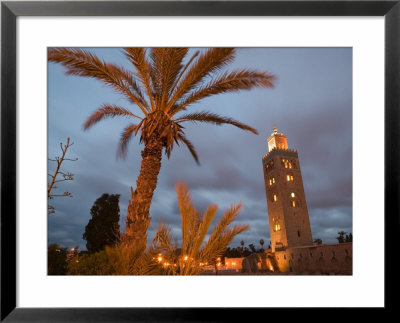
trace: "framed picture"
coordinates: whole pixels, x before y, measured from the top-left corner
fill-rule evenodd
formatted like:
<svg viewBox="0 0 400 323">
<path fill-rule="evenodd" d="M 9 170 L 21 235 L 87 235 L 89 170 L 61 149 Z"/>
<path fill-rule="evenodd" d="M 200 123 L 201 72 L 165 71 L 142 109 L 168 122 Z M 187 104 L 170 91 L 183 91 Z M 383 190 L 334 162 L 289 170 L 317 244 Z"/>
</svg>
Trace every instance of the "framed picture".
<svg viewBox="0 0 400 323">
<path fill-rule="evenodd" d="M 187 321 L 200 320 L 233 321 L 239 310 L 264 311 L 268 308 L 289 307 L 384 307 L 389 309 L 394 305 L 388 291 L 397 278 L 391 275 L 391 255 L 396 252 L 392 237 L 398 233 L 398 169 L 399 162 L 398 131 L 399 111 L 400 1 L 200 1 L 44 2 L 4 1 L 1 6 L 2 44 L 1 136 L 2 140 L 1 253 L 1 319 L 10 322 L 35 320 L 61 322 L 106 321 Z M 331 122 L 340 112 L 351 126 L 348 165 L 352 165 L 352 179 L 349 194 L 354 240 L 353 272 L 348 276 L 233 276 L 176 277 L 124 276 L 47 276 L 47 247 L 51 223 L 47 221 L 48 209 L 44 188 L 47 183 L 47 161 L 51 152 L 49 134 L 63 133 L 61 124 L 71 116 L 63 114 L 60 123 L 49 107 L 55 104 L 52 95 L 55 75 L 48 66 L 48 49 L 66 47 L 84 48 L 125 47 L 241 47 L 259 54 L 250 57 L 270 57 L 267 49 L 279 49 L 276 55 L 308 56 L 309 66 L 320 64 L 332 67 L 323 77 L 332 79 L 331 87 L 324 90 L 332 95 L 335 85 L 349 84 L 352 111 L 344 115 L 340 109 L 332 108 Z M 331 48 L 344 50 L 349 58 L 348 75 L 341 74 L 329 52 Z M 334 129 L 338 152 L 345 145 L 341 143 L 348 129 Z M 302 204 L 301 190 L 290 194 L 291 208 Z M 268 191 L 268 179 L 274 185 L 275 178 L 264 174 L 268 195 L 273 202 L 280 198 L 274 191 Z M 325 51 L 321 62 L 313 58 L 313 51 L 301 51 L 302 47 Z M 268 142 L 270 151 L 275 148 L 287 150 L 287 142 Z M 301 107 L 291 124 L 302 121 L 301 114 L 307 108 Z M 300 85 L 290 88 L 298 97 L 310 95 L 299 91 Z M 291 168 L 297 161 L 284 159 L 282 163 Z M 59 93 L 66 92 L 65 84 L 57 83 Z M 271 112 L 275 119 L 284 120 L 277 112 Z M 318 77 L 305 68 L 304 73 L 310 77 Z M 297 231 L 296 240 L 308 235 Z M 280 134 L 267 123 L 264 128 Z M 343 170 L 337 162 L 337 178 Z M 280 231 L 280 224 L 274 224 L 271 228 Z M 364 291 L 365 283 L 369 285 L 369 294 Z M 285 174 L 290 182 L 294 174 Z M 274 243 L 273 250 L 278 251 L 280 246 Z M 85 91 L 98 91 L 89 87 Z"/>
</svg>

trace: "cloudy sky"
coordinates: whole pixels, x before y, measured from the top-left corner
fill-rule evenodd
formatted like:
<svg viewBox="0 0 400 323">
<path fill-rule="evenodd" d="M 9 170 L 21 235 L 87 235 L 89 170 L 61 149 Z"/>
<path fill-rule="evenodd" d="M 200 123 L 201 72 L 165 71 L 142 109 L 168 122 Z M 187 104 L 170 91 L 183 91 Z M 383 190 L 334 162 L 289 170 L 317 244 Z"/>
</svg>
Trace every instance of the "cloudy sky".
<svg viewBox="0 0 400 323">
<path fill-rule="evenodd" d="M 175 147 L 169 160 L 163 155 L 162 166 L 150 213 L 152 219 L 149 231 L 149 238 L 153 238 L 154 230 L 160 220 L 169 224 L 175 237 L 180 240 L 180 218 L 176 199 L 175 184 L 182 179 L 188 184 L 195 206 L 202 212 L 211 203 L 219 205 L 216 221 L 232 203 L 243 202 L 243 208 L 235 223 L 250 224 L 251 228 L 234 239 L 230 246 L 237 247 L 242 239 L 246 245 L 253 243 L 258 247 L 260 239 L 264 239 L 267 245 L 270 239 L 262 164 L 262 157 L 268 150 L 266 140 L 272 132 L 273 123 L 277 125 L 278 131 L 287 134 L 289 148 L 298 149 L 313 238 L 321 238 L 324 243 L 335 243 L 338 230 L 352 233 L 352 48 L 239 48 L 234 62 L 226 69 L 248 68 L 271 72 L 278 78 L 274 89 L 257 89 L 212 97 L 192 106 L 192 111 L 206 110 L 236 119 L 248 124 L 260 131 L 258 136 L 228 125 L 221 126 L 186 124 L 186 134 L 196 147 L 200 161 L 199 167 L 185 146 Z M 72 172 L 75 176 L 74 181 L 60 183 L 54 194 L 70 191 L 74 197 L 56 197 L 51 202 L 57 213 L 49 215 L 48 228 L 48 241 L 69 247 L 79 245 L 81 250 L 87 249 L 82 235 L 90 218 L 90 209 L 96 199 L 104 193 L 120 195 L 121 225 L 124 225 L 131 186 L 135 187 L 140 165 L 140 152 L 143 148 L 136 137 L 131 139 L 126 160 L 117 159 L 116 154 L 121 132 L 130 122 L 123 118 L 106 119 L 84 132 L 82 126 L 87 117 L 104 103 L 113 103 L 138 111 L 137 108 L 97 80 L 65 74 L 65 68 L 58 64 L 48 63 L 48 157 L 53 158 L 61 153 L 59 143 L 70 137 L 73 143 L 67 154 L 69 158 L 79 157 L 77 162 L 65 161 L 61 170 Z M 121 50 L 116 48 L 89 49 L 106 61 L 130 67 Z M 55 162 L 49 162 L 49 173 L 54 172 Z"/>
</svg>

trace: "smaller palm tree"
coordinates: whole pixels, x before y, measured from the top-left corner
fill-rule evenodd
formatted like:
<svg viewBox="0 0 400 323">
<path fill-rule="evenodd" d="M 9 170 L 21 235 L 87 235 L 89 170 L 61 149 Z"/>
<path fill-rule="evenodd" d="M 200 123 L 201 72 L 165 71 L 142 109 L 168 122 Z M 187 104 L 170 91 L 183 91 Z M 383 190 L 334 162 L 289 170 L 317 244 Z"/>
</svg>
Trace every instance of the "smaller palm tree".
<svg viewBox="0 0 400 323">
<path fill-rule="evenodd" d="M 215 265 L 223 254 L 226 248 L 236 235 L 248 229 L 249 225 L 236 225 L 230 228 L 230 225 L 238 215 L 242 207 L 242 203 L 233 205 L 227 210 L 214 227 L 206 242 L 204 241 L 217 211 L 217 205 L 211 204 L 202 216 L 193 205 L 189 191 L 186 185 L 182 181 L 176 185 L 178 203 L 181 217 L 182 231 L 182 247 L 179 251 L 172 243 L 172 239 L 171 232 L 165 224 L 160 224 L 152 245 L 152 250 L 159 250 L 161 255 L 160 258 L 167 266 L 172 274 L 187 275 L 194 275 L 199 274 L 203 265 Z"/>
</svg>

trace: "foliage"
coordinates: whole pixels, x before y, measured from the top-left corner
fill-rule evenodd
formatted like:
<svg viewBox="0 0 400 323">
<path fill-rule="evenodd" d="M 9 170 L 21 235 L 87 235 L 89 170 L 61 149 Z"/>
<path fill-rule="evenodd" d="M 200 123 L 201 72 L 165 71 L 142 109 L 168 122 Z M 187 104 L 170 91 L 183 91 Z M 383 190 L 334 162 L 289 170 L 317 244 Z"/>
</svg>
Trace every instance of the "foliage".
<svg viewBox="0 0 400 323">
<path fill-rule="evenodd" d="M 90 211 L 92 217 L 85 228 L 85 231 L 82 238 L 87 241 L 86 246 L 89 253 L 97 252 L 104 249 L 105 245 L 112 245 L 119 241 L 120 228 L 119 223 L 120 214 L 119 203 L 119 195 L 117 194 L 108 195 L 110 194 L 104 194 L 95 201 Z"/>
<path fill-rule="evenodd" d="M 318 245 L 322 244 L 322 240 L 318 238 L 317 238 L 315 239 L 314 239 L 313 243 Z"/>
<path fill-rule="evenodd" d="M 338 243 L 352 242 L 352 233 L 349 233 L 347 236 L 346 232 L 342 231 L 338 232 L 338 237 L 335 238 L 338 240 Z"/>
<path fill-rule="evenodd" d="M 254 244 L 250 244 L 249 247 L 252 253 L 256 253 L 257 252 L 255 247 Z"/>
<path fill-rule="evenodd" d="M 109 261 L 108 256 L 104 250 L 91 254 L 82 254 L 74 256 L 68 263 L 68 275 L 110 275 L 114 273 L 113 267 L 111 265 Z"/>
<path fill-rule="evenodd" d="M 220 257 L 224 254 L 226 247 L 236 235 L 248 229 L 248 225 L 240 225 L 230 226 L 241 210 L 241 204 L 231 206 L 217 222 L 206 241 L 204 241 L 217 210 L 217 205 L 210 205 L 204 214 L 200 215 L 194 207 L 187 186 L 180 182 L 177 186 L 178 203 L 181 215 L 182 229 L 182 248 L 178 248 L 177 243 L 173 241 L 171 232 L 167 225 L 160 223 L 155 235 L 148 248 L 145 243 L 140 244 L 124 236 L 119 242 L 111 246 L 106 246 L 104 251 L 73 257 L 70 262 L 68 274 L 75 275 L 195 275 L 200 273 L 203 265 L 215 265 Z"/>
<path fill-rule="evenodd" d="M 249 247 L 250 248 L 246 247 L 239 246 L 235 248 L 227 247 L 223 255 L 223 257 L 231 258 L 235 258 L 246 257 L 252 254 L 255 254 L 264 253 L 264 249 L 263 248 L 257 249 L 255 248 L 254 244 L 250 244 Z"/>
<path fill-rule="evenodd" d="M 172 242 L 172 238 L 171 233 L 167 226 L 160 223 L 152 247 L 155 251 L 159 250 L 162 255 L 162 262 L 168 264 L 167 267 L 172 274 L 187 275 L 195 275 L 200 273 L 202 266 L 206 264 L 215 265 L 224 252 L 227 246 L 236 235 L 248 229 L 249 225 L 236 225 L 230 228 L 230 225 L 238 215 L 243 204 L 232 205 L 228 210 L 227 209 L 214 227 L 206 242 L 205 239 L 212 221 L 216 215 L 217 209 L 217 205 L 210 205 L 202 216 L 195 208 L 187 186 L 181 182 L 176 185 L 179 210 L 181 215 L 182 233 L 182 248 L 178 254 L 176 246 Z"/>
<path fill-rule="evenodd" d="M 124 239 L 121 242 L 113 246 L 107 246 L 105 250 L 108 256 L 111 265 L 115 274 L 118 275 L 157 275 L 168 274 L 161 264 L 159 264 L 156 260 L 158 253 L 151 247 L 146 249 L 146 244 L 141 245 L 136 242 L 129 239 Z"/>
<path fill-rule="evenodd" d="M 140 173 L 136 183 L 136 190 L 131 190 L 131 198 L 126 220 L 127 233 L 126 237 L 135 240 L 146 241 L 148 226 L 150 222 L 149 210 L 161 166 L 162 152 L 164 148 L 168 159 L 175 144 L 185 144 L 198 164 L 198 158 L 195 148 L 185 135 L 183 124 L 187 122 L 193 123 L 230 124 L 241 129 L 257 134 L 257 130 L 236 120 L 207 111 L 191 113 L 186 112 L 189 107 L 208 97 L 224 93 L 251 89 L 256 87 L 273 88 L 274 76 L 266 72 L 243 69 L 221 72 L 235 58 L 235 48 L 213 48 L 197 51 L 188 59 L 189 48 L 153 48 L 149 51 L 144 48 L 124 48 L 124 53 L 134 70 L 130 71 L 124 67 L 107 63 L 88 51 L 74 48 L 51 48 L 48 52 L 49 61 L 59 63 L 65 66 L 68 74 L 94 78 L 109 86 L 128 100 L 135 108 L 134 110 L 113 104 L 105 103 L 90 116 L 83 125 L 85 130 L 104 119 L 119 116 L 127 117 L 134 120 L 122 132 L 118 152 L 119 156 L 126 156 L 127 147 L 131 137 L 140 133 L 140 142 L 144 143 Z"/>
<path fill-rule="evenodd" d="M 48 246 L 48 275 L 65 275 L 67 272 L 67 248 L 61 248 L 58 243 L 53 243 Z"/>
</svg>

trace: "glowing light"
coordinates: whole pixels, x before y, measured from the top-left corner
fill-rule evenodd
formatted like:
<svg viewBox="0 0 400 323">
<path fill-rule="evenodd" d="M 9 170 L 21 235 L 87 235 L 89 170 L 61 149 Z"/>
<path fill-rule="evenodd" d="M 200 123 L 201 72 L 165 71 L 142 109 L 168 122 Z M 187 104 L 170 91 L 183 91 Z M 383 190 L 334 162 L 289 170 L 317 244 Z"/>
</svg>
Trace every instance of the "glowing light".
<svg viewBox="0 0 400 323">
<path fill-rule="evenodd" d="M 291 194 L 291 197 L 295 198 L 293 197 L 295 197 L 295 193 L 293 191 Z"/>
<path fill-rule="evenodd" d="M 220 267 L 221 265 L 220 261 L 219 263 L 218 261 L 217 266 Z"/>
<path fill-rule="evenodd" d="M 237 264 L 234 262 L 232 262 L 232 265 L 235 266 Z"/>
<path fill-rule="evenodd" d="M 278 201 L 277 200 L 277 195 L 275 194 L 274 193 L 273 198 L 274 202 Z"/>
<path fill-rule="evenodd" d="M 184 256 L 184 260 L 187 261 L 188 260 L 188 256 Z"/>
<path fill-rule="evenodd" d="M 160 262 L 162 261 L 162 257 L 160 256 L 156 259 Z"/>
</svg>

